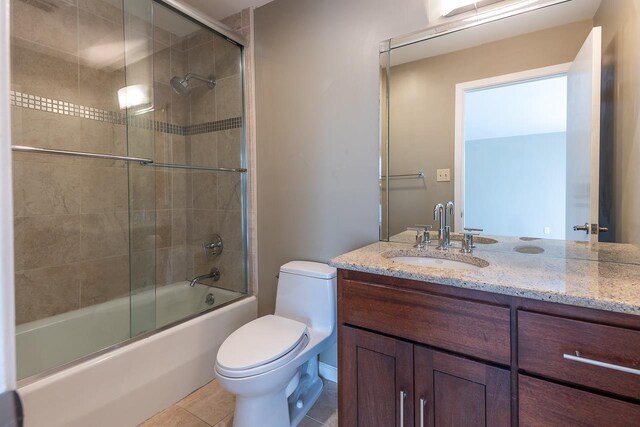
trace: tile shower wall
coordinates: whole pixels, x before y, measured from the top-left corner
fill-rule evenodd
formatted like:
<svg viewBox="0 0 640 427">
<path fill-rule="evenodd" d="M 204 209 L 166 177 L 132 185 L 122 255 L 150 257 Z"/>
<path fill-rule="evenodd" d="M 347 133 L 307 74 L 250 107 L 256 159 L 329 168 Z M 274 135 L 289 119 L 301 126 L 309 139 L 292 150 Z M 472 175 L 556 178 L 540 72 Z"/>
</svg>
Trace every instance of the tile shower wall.
<svg viewBox="0 0 640 427">
<path fill-rule="evenodd" d="M 154 248 L 144 244 L 145 239 L 135 239 L 135 231 L 144 227 L 133 227 L 131 254 L 129 246 L 129 195 L 127 166 L 121 162 L 21 153 L 14 153 L 14 185 L 16 252 L 16 316 L 19 324 L 127 295 L 130 289 L 129 261 L 134 282 L 155 276 L 147 271 L 135 271 L 155 265 L 156 286 L 190 279 L 216 265 L 224 273 L 218 285 L 235 290 L 244 289 L 244 278 L 239 174 L 159 169 L 145 171 L 155 185 L 155 210 L 149 213 L 155 222 Z M 240 165 L 241 123 L 241 78 L 237 47 L 205 30 L 182 38 L 156 27 L 146 31 L 153 48 L 155 112 L 151 118 L 156 124 L 138 123 L 141 138 L 135 139 L 136 130 L 130 131 L 127 150 L 127 129 L 122 120 L 98 120 L 15 103 L 12 107 L 13 144 L 122 155 L 135 154 L 134 140 L 154 140 L 154 161 L 159 162 L 234 167 Z M 120 114 L 116 90 L 125 86 L 123 13 L 117 2 L 94 0 L 31 2 L 12 0 L 12 91 Z M 180 97 L 168 85 L 171 76 L 190 72 L 215 75 L 218 82 L 215 91 L 195 86 L 191 97 Z M 224 236 L 225 252 L 216 259 L 205 259 L 201 246 L 214 232 Z M 133 289 L 155 285 L 140 282 Z M 153 138 L 144 138 L 147 132 L 153 132 Z M 171 124 L 171 129 L 157 123 Z"/>
<path fill-rule="evenodd" d="M 203 171 L 192 171 L 187 179 L 187 193 L 192 197 L 188 200 L 187 225 L 188 263 L 193 275 L 206 274 L 214 265 L 221 270 L 221 279 L 215 285 L 236 291 L 242 291 L 246 283 L 244 261 L 244 242 L 242 232 L 242 190 L 241 175 L 236 173 L 214 173 Z M 191 38 L 185 49 L 188 72 L 214 77 L 216 81 L 215 91 L 203 84 L 195 85 L 190 96 L 190 126 L 213 121 L 229 120 L 243 115 L 241 61 L 239 47 L 225 39 L 203 30 Z M 188 137 L 186 158 L 189 164 L 204 166 L 237 167 L 241 164 L 242 138 L 242 128 L 236 128 L 216 132 L 195 134 Z M 215 233 L 221 235 L 224 242 L 224 252 L 215 258 L 206 258 L 202 246 Z"/>
<path fill-rule="evenodd" d="M 60 157 L 14 152 L 14 182 L 16 269 L 16 323 L 22 323 L 105 301 L 129 292 L 127 168 L 120 162 Z M 125 85 L 122 16 L 122 10 L 95 0 L 68 1 L 52 0 L 42 3 L 13 0 L 11 4 L 12 16 L 12 91 L 112 111 L 119 111 L 116 90 Z M 14 105 L 12 109 L 12 135 L 14 144 L 41 147 L 126 155 L 126 129 L 122 125 Z"/>
</svg>

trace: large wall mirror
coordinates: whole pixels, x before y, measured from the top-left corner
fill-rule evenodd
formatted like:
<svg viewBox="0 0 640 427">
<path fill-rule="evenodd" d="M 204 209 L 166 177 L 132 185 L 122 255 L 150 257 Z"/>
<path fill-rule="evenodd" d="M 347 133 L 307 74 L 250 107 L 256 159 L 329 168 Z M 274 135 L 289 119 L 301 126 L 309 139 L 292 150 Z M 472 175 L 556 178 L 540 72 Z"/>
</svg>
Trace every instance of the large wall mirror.
<svg viewBox="0 0 640 427">
<path fill-rule="evenodd" d="M 539 239 L 640 244 L 640 0 L 571 0 L 567 1 L 499 1 L 472 12 L 463 13 L 453 22 L 386 42 L 380 56 L 381 130 L 381 240 L 392 240 L 416 224 L 436 225 L 433 214 L 436 203 L 455 202 L 451 228 L 457 233 L 466 228 L 481 228 L 484 235 Z"/>
</svg>

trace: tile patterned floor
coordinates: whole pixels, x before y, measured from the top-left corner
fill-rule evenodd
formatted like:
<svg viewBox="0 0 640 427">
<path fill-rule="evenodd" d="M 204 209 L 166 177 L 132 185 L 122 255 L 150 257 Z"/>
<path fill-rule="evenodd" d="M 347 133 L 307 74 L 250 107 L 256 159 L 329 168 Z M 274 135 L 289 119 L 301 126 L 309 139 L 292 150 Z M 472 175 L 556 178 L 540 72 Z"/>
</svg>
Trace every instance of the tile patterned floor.
<svg viewBox="0 0 640 427">
<path fill-rule="evenodd" d="M 143 423 L 139 427 L 232 427 L 233 415 L 235 401 L 234 396 L 226 392 L 215 380 L 202 387 L 174 405 L 157 414 Z M 307 415 L 299 425 L 299 427 L 338 427 L 337 400 L 337 384 L 330 381 L 324 380 L 325 387 L 317 402 L 310 410 Z"/>
</svg>

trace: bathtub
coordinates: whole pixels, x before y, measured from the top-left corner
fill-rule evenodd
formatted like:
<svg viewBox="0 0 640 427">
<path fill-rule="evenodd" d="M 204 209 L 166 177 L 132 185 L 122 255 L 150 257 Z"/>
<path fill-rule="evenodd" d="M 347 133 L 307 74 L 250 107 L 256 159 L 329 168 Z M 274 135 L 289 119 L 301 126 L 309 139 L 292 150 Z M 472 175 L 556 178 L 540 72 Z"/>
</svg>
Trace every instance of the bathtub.
<svg viewBox="0 0 640 427">
<path fill-rule="evenodd" d="M 17 327 L 16 348 L 19 361 L 18 374 L 20 378 L 75 360 L 85 355 L 127 340 L 130 335 L 130 328 L 137 334 L 164 327 L 166 329 L 108 351 L 41 379 L 27 380 L 18 390 L 24 406 L 26 427 L 85 426 L 134 426 L 210 381 L 214 378 L 214 364 L 217 350 L 226 337 L 237 328 L 257 317 L 257 303 L 255 298 L 222 289 L 199 285 L 191 289 L 186 282 L 166 286 L 138 294 L 28 323 Z M 197 312 L 214 309 L 173 327 L 167 326 Z"/>
</svg>

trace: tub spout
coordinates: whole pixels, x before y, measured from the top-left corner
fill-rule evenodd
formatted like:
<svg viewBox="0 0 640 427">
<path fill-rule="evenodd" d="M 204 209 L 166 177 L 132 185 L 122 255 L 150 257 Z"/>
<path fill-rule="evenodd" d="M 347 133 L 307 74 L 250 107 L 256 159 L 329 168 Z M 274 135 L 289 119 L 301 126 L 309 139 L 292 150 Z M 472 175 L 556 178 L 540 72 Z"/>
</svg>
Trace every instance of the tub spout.
<svg viewBox="0 0 640 427">
<path fill-rule="evenodd" d="M 214 267 L 209 271 L 211 272 L 208 273 L 203 275 L 197 276 L 191 280 L 189 287 L 194 287 L 196 283 L 197 283 L 202 280 L 211 278 L 215 281 L 219 280 L 221 276 L 221 274 L 218 268 Z"/>
</svg>

